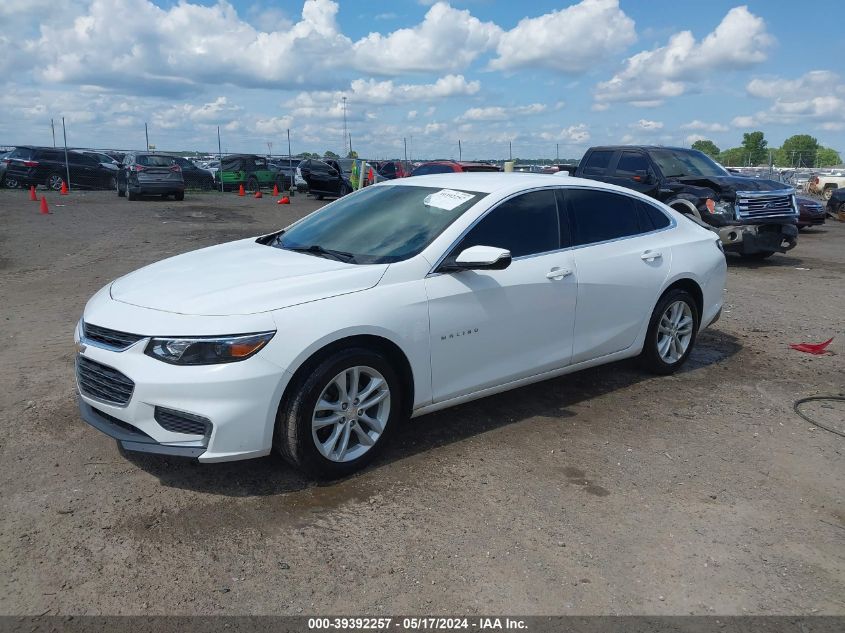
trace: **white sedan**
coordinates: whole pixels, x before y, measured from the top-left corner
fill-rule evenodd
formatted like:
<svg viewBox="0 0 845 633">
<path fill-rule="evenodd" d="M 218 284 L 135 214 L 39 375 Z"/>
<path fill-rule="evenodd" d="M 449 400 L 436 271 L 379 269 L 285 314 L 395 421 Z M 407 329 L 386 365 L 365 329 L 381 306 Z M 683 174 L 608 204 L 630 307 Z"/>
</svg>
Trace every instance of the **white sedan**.
<svg viewBox="0 0 845 633">
<path fill-rule="evenodd" d="M 402 420 L 595 365 L 639 355 L 647 369 L 664 375 L 676 371 L 687 360 L 700 330 L 720 317 L 727 268 L 717 235 L 654 200 L 627 189 L 588 180 L 524 174 L 480 173 L 435 175 L 387 181 L 340 199 L 276 233 L 210 247 L 155 263 L 108 284 L 89 300 L 75 333 L 79 347 L 76 374 L 82 418 L 130 450 L 188 456 L 206 463 L 257 457 L 276 451 L 290 463 L 317 477 L 338 477 L 356 470 L 376 455 Z"/>
</svg>

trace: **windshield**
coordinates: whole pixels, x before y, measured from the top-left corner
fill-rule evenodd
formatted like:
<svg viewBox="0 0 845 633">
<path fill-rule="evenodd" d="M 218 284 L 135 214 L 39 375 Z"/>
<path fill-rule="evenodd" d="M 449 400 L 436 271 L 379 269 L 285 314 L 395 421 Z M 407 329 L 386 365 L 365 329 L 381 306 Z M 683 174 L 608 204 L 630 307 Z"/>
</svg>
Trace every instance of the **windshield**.
<svg viewBox="0 0 845 633">
<path fill-rule="evenodd" d="M 476 192 L 402 185 L 371 187 L 346 196 L 307 217 L 280 234 L 272 245 L 280 248 L 305 251 L 318 256 L 326 255 L 328 251 L 342 254 L 345 261 L 360 264 L 389 263 L 405 260 L 418 254 L 455 220 L 487 194 Z"/>
<path fill-rule="evenodd" d="M 729 175 L 727 171 L 706 155 L 696 150 L 682 151 L 667 149 L 658 149 L 649 151 L 651 157 L 659 167 L 665 178 L 682 177 L 708 177 L 715 176 L 719 177 Z"/>
<path fill-rule="evenodd" d="M 163 155 L 147 155 L 139 154 L 136 159 L 137 164 L 144 166 L 157 167 L 168 167 L 174 164 L 174 160 L 172 157 Z"/>
</svg>

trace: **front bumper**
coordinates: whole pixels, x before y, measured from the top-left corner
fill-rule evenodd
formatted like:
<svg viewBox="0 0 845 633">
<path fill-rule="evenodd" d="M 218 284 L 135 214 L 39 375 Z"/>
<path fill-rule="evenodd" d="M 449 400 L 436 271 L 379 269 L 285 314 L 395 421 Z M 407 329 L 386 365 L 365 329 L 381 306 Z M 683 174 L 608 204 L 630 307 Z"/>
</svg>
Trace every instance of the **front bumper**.
<svg viewBox="0 0 845 633">
<path fill-rule="evenodd" d="M 283 390 L 290 376 L 287 372 L 258 355 L 241 362 L 218 365 L 192 366 L 169 365 L 143 354 L 149 340 L 145 337 L 124 351 L 109 350 L 82 340 L 79 354 L 87 359 L 118 371 L 135 383 L 131 396 L 125 406 L 104 400 L 81 388 L 77 373 L 77 389 L 81 416 L 87 423 L 115 439 L 127 450 L 195 458 L 202 462 L 232 461 L 268 455 L 271 451 L 276 414 Z M 156 408 L 180 412 L 207 419 L 211 425 L 210 433 L 198 434 L 171 431 L 160 424 L 156 417 Z"/>
<path fill-rule="evenodd" d="M 759 252 L 776 252 L 785 253 L 797 245 L 798 230 L 796 224 L 790 223 L 782 224 L 736 225 L 719 227 L 718 232 L 726 252 L 745 254 L 751 254 Z"/>
</svg>

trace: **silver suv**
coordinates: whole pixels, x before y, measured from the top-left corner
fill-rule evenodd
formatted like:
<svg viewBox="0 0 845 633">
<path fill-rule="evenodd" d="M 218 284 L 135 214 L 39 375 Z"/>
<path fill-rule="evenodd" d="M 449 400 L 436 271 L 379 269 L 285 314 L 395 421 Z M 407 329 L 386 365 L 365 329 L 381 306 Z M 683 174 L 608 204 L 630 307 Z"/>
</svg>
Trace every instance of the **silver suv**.
<svg viewBox="0 0 845 633">
<path fill-rule="evenodd" d="M 183 200 L 185 187 L 181 167 L 175 162 L 174 157 L 144 152 L 129 152 L 124 157 L 117 176 L 117 194 L 121 197 L 126 196 L 130 201 L 135 200 L 144 195 L 160 195 L 164 198 L 172 194 L 176 200 Z"/>
</svg>

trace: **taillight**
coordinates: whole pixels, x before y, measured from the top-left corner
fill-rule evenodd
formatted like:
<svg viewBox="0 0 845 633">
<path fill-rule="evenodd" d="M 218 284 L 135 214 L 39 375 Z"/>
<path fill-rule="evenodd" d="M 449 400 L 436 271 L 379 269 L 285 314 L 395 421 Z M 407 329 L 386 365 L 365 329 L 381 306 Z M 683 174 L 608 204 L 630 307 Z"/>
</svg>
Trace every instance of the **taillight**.
<svg viewBox="0 0 845 633">
<path fill-rule="evenodd" d="M 137 163 L 134 168 L 135 171 L 137 172 L 141 172 L 145 170 L 145 167 L 141 165 L 137 165 Z"/>
<path fill-rule="evenodd" d="M 39 162 L 35 161 L 27 160 L 29 161 L 23 161 L 23 165 L 30 168 L 39 166 Z"/>
<path fill-rule="evenodd" d="M 181 167 L 178 165 L 173 165 L 170 167 L 170 171 L 178 173 L 179 172 L 181 172 Z"/>
</svg>

